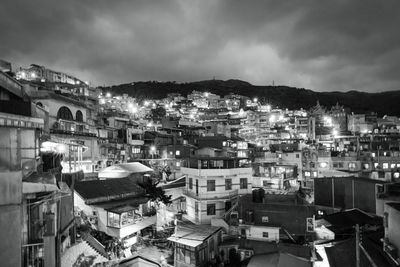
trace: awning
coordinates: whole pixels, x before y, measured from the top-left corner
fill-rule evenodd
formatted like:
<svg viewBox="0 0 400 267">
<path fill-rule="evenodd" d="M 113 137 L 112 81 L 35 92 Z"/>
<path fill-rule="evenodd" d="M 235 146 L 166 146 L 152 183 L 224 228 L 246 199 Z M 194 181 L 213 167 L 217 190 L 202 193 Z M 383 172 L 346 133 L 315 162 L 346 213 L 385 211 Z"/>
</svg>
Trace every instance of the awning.
<svg viewBox="0 0 400 267">
<path fill-rule="evenodd" d="M 167 240 L 181 244 L 186 245 L 192 247 L 196 247 L 203 243 L 202 241 L 197 240 L 193 240 L 187 239 L 180 237 L 170 236 L 172 237 L 167 238 Z"/>
<path fill-rule="evenodd" d="M 59 191 L 59 189 L 56 185 L 52 184 L 35 183 L 27 182 L 23 182 L 23 186 L 22 190 L 23 194 L 35 193 L 46 192 L 50 192 Z"/>
</svg>

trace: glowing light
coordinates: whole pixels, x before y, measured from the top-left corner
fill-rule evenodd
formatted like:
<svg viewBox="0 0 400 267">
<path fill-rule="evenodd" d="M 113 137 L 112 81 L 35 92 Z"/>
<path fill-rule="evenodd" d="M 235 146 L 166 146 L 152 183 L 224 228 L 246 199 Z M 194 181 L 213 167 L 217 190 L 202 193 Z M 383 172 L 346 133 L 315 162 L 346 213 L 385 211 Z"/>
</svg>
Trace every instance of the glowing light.
<svg viewBox="0 0 400 267">
<path fill-rule="evenodd" d="M 31 74 L 31 78 L 36 78 L 36 73 L 32 72 Z"/>
<path fill-rule="evenodd" d="M 275 115 L 271 115 L 269 119 L 269 120 L 271 123 L 275 122 L 275 118 L 276 120 Z"/>
<path fill-rule="evenodd" d="M 258 98 L 256 96 L 253 100 L 253 102 L 258 102 Z"/>
<path fill-rule="evenodd" d="M 149 101 L 144 101 L 144 106 L 148 107 L 147 106 L 149 105 Z"/>
<path fill-rule="evenodd" d="M 150 150 L 153 154 L 156 150 L 156 147 L 155 146 L 151 146 L 150 149 Z"/>
<path fill-rule="evenodd" d="M 332 133 L 332 135 L 336 137 L 337 135 L 338 137 L 338 131 L 337 130 L 333 130 Z"/>
<path fill-rule="evenodd" d="M 102 98 L 100 98 L 99 101 L 100 104 L 105 104 L 105 100 Z"/>
<path fill-rule="evenodd" d="M 207 92 L 205 93 L 204 94 L 205 97 L 209 97 L 209 93 Z"/>
<path fill-rule="evenodd" d="M 106 95 L 107 98 L 111 98 L 111 96 L 112 96 L 110 92 L 107 92 Z"/>
<path fill-rule="evenodd" d="M 58 143 L 50 142 L 51 141 L 46 141 L 41 144 L 40 152 L 55 152 L 61 154 L 63 154 L 67 152 L 67 145 Z"/>
<path fill-rule="evenodd" d="M 270 111 L 271 110 L 271 106 L 269 105 L 266 106 L 267 111 Z"/>
</svg>

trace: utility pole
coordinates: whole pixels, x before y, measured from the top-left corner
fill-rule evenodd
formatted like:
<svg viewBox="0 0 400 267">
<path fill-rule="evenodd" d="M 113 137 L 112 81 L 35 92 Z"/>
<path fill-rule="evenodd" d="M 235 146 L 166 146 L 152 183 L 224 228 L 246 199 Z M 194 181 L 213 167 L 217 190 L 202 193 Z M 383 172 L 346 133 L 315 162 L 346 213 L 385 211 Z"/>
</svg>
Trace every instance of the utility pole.
<svg viewBox="0 0 400 267">
<path fill-rule="evenodd" d="M 359 224 L 356 224 L 356 254 L 356 267 L 360 267 L 360 229 Z"/>
</svg>

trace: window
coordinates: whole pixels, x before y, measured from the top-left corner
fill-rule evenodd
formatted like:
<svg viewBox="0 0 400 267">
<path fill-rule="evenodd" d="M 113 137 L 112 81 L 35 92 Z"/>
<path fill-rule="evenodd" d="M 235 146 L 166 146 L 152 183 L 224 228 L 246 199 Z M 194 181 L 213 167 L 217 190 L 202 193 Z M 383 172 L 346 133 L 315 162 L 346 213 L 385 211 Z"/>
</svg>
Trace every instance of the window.
<svg viewBox="0 0 400 267">
<path fill-rule="evenodd" d="M 247 189 L 248 187 L 247 182 L 247 178 L 240 178 L 240 189 Z"/>
<path fill-rule="evenodd" d="M 350 162 L 348 165 L 349 169 L 355 169 L 356 168 L 356 164 L 354 162 Z"/>
<path fill-rule="evenodd" d="M 216 213 L 216 205 L 214 204 L 207 204 L 207 215 L 215 215 Z"/>
<path fill-rule="evenodd" d="M 269 217 L 267 216 L 262 216 L 261 220 L 262 218 L 262 223 L 268 223 L 269 221 Z"/>
<path fill-rule="evenodd" d="M 181 162 L 177 161 L 179 162 L 176 162 L 176 167 L 180 167 L 181 166 Z"/>
<path fill-rule="evenodd" d="M 58 110 L 57 117 L 57 119 L 71 120 L 71 121 L 73 120 L 73 116 L 71 110 L 67 107 L 64 106 L 62 107 Z"/>
<path fill-rule="evenodd" d="M 189 178 L 189 189 L 193 189 L 193 178 Z"/>
<path fill-rule="evenodd" d="M 306 177 L 310 177 L 311 175 L 312 174 L 308 171 L 306 171 L 305 174 Z"/>
<path fill-rule="evenodd" d="M 132 154 L 140 154 L 141 151 L 140 148 L 132 147 Z"/>
<path fill-rule="evenodd" d="M 225 190 L 231 190 L 232 188 L 232 179 L 225 179 Z"/>
<path fill-rule="evenodd" d="M 318 177 L 318 175 L 317 171 L 314 171 L 313 173 L 313 177 Z"/>
<path fill-rule="evenodd" d="M 215 180 L 207 180 L 207 191 L 215 191 Z"/>
<path fill-rule="evenodd" d="M 119 228 L 120 226 L 120 215 L 115 213 L 109 212 L 108 213 L 108 226 L 112 227 L 116 227 Z"/>
<path fill-rule="evenodd" d="M 297 152 L 296 157 L 297 158 L 301 157 L 300 156 Z"/>
<path fill-rule="evenodd" d="M 394 169 L 395 167 L 396 169 L 396 164 L 395 163 L 391 163 L 390 168 Z"/>
<path fill-rule="evenodd" d="M 180 156 L 180 150 L 176 150 L 175 153 L 176 156 Z"/>
<path fill-rule="evenodd" d="M 262 232 L 262 237 L 264 238 L 268 238 L 269 236 L 268 237 L 268 232 Z"/>
<path fill-rule="evenodd" d="M 383 167 L 384 169 L 388 169 L 389 168 L 389 164 L 387 163 L 383 163 Z"/>
<path fill-rule="evenodd" d="M 121 214 L 121 226 L 130 225 L 134 223 L 135 221 L 135 215 L 133 210 L 131 211 L 125 212 Z"/>
<path fill-rule="evenodd" d="M 83 122 L 83 115 L 81 111 L 79 110 L 77 111 L 76 112 L 76 121 L 81 122 Z"/>
</svg>

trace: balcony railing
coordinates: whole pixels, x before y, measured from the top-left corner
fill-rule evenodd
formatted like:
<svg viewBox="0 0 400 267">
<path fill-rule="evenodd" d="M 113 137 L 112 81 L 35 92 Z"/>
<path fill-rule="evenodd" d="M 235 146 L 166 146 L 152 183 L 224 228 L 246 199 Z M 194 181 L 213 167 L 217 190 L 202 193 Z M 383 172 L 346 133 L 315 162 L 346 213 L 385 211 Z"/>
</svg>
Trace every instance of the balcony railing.
<svg viewBox="0 0 400 267">
<path fill-rule="evenodd" d="M 70 135 L 79 136 L 96 137 L 96 134 L 88 132 L 72 131 L 65 130 L 59 129 L 50 129 L 50 133 L 57 134 L 61 134 Z"/>
<path fill-rule="evenodd" d="M 34 244 L 30 244 L 24 245 L 22 247 L 22 266 L 25 267 L 43 267 L 44 265 L 44 248 L 43 243 L 38 243 Z"/>
<path fill-rule="evenodd" d="M 226 193 L 215 193 L 215 192 L 211 195 L 204 194 L 204 193 L 196 195 L 196 193 L 191 190 L 187 189 L 184 189 L 184 195 L 185 195 L 198 200 L 211 200 L 228 199 L 232 199 L 238 197 L 239 191 L 238 193 L 238 189 L 236 189 Z"/>
</svg>

